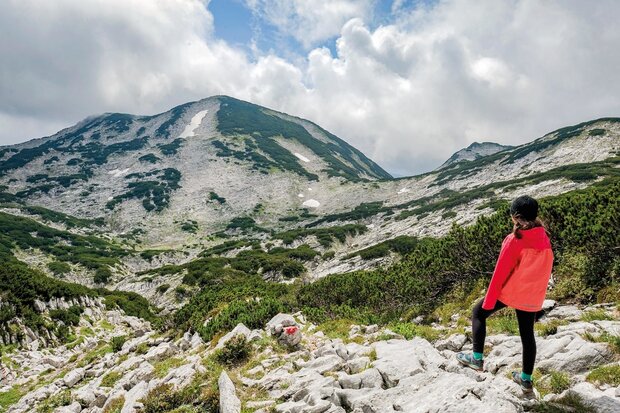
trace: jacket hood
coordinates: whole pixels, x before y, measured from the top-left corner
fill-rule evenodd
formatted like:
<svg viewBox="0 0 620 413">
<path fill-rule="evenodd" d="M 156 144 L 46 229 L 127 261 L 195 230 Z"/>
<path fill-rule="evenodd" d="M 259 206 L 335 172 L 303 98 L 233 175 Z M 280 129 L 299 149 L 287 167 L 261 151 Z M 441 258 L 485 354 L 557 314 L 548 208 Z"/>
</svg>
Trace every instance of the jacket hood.
<svg viewBox="0 0 620 413">
<path fill-rule="evenodd" d="M 524 241 L 527 247 L 541 249 L 550 248 L 550 241 L 543 227 L 536 227 L 531 229 L 523 230 L 519 230 L 522 237 L 521 240 Z"/>
</svg>

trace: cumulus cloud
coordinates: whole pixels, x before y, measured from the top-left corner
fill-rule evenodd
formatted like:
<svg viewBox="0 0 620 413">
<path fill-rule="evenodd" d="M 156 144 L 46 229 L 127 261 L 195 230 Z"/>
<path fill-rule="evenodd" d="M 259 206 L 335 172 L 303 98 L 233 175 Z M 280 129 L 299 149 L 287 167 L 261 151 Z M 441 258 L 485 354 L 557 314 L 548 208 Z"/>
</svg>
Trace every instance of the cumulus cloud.
<svg viewBox="0 0 620 413">
<path fill-rule="evenodd" d="M 265 51 L 252 58 L 213 35 L 213 17 L 204 2 L 187 0 L 95 0 L 43 2 L 24 0 L 0 3 L 0 142 L 8 143 L 31 138 L 36 131 L 50 133 L 90 114 L 111 111 L 152 114 L 183 102 L 217 94 L 228 94 L 313 120 L 359 148 L 393 174 L 419 173 L 436 167 L 457 150 L 478 139 L 513 145 L 526 142 L 554 129 L 598 117 L 620 115 L 620 84 L 614 80 L 620 68 L 620 56 L 615 51 L 620 41 L 620 28 L 615 22 L 620 6 L 615 0 L 584 2 L 517 0 L 507 2 L 447 0 L 419 6 L 406 12 L 401 7 L 389 25 L 375 26 L 365 10 L 337 15 L 320 7 L 322 3 L 362 4 L 366 2 L 286 2 L 291 9 L 282 6 L 283 20 L 272 19 L 293 37 L 304 35 L 296 28 L 308 26 L 307 39 L 316 36 L 309 44 L 337 34 L 335 53 L 319 45 L 300 59 L 281 58 Z M 246 0 L 263 14 L 278 1 Z M 299 6 L 306 3 L 320 4 L 312 9 Z M 325 20 L 329 29 L 317 27 Z"/>
<path fill-rule="evenodd" d="M 373 0 L 245 0 L 246 4 L 258 18 L 262 19 L 278 29 L 282 34 L 291 36 L 307 48 L 315 45 L 319 42 L 329 39 L 339 34 L 341 27 L 350 19 L 356 17 L 367 17 L 372 13 Z"/>
</svg>

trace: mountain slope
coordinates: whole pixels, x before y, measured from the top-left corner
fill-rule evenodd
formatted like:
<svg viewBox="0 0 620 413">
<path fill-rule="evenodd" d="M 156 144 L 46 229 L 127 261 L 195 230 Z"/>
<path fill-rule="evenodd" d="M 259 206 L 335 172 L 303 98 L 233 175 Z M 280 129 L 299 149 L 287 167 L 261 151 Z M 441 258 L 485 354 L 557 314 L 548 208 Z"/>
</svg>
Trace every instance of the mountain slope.
<svg viewBox="0 0 620 413">
<path fill-rule="evenodd" d="M 0 149 L 0 199 L 6 212 L 27 216 L 71 232 L 91 231 L 81 228 L 97 221 L 96 234 L 115 241 L 126 252 L 112 266 L 111 282 L 114 287 L 138 292 L 163 305 L 174 304 L 174 296 L 163 297 L 155 290 L 167 283 L 172 289 L 180 284 L 193 259 L 205 256 L 207 250 L 226 259 L 207 262 L 224 269 L 239 252 L 246 255 L 242 261 L 269 279 L 301 275 L 318 278 L 329 274 L 373 267 L 391 262 L 410 249 L 419 237 L 444 235 L 454 222 L 467 225 L 481 215 L 488 214 L 516 195 L 547 196 L 583 188 L 605 179 L 619 178 L 620 118 L 604 118 L 560 129 L 527 144 L 469 160 L 462 160 L 423 175 L 394 179 L 357 150 L 311 122 L 227 97 L 219 96 L 179 106 L 157 116 L 111 114 L 90 118 L 53 136 Z M 29 262 L 43 270 L 51 258 L 32 254 Z M 72 279 L 92 286 L 92 276 L 82 271 Z M 167 264 L 179 267 L 164 271 L 162 278 L 148 272 Z M 45 206 L 47 210 L 37 212 L 34 206 Z"/>
</svg>

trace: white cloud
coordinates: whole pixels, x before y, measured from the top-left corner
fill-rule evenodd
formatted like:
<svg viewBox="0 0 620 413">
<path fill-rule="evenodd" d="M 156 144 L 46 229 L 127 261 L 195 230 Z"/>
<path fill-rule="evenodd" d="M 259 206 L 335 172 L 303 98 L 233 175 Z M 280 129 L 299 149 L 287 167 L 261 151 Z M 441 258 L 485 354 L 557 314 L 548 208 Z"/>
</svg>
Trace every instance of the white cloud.
<svg viewBox="0 0 620 413">
<path fill-rule="evenodd" d="M 91 114 L 111 111 L 150 114 L 183 102 L 217 94 L 229 94 L 312 120 L 353 144 L 392 173 L 417 173 L 436 167 L 457 150 L 479 139 L 514 144 L 531 140 L 550 130 L 596 117 L 620 115 L 620 84 L 614 80 L 620 70 L 620 56 L 615 51 L 620 43 L 620 28 L 615 22 L 620 6 L 616 1 L 579 2 L 516 0 L 510 2 L 447 0 L 432 6 L 425 5 L 406 13 L 401 10 L 393 24 L 374 28 L 364 17 L 339 20 L 319 5 L 307 13 L 314 17 L 284 12 L 302 27 L 316 21 L 335 21 L 317 39 L 337 31 L 337 55 L 322 46 L 309 51 L 305 60 L 290 60 L 263 52 L 254 60 L 213 35 L 213 17 L 199 0 L 59 0 L 53 3 L 23 0 L 0 4 L 0 142 L 11 142 L 50 133 Z M 296 36 L 298 26 L 290 26 L 290 35 Z M 261 8 L 264 0 L 255 0 L 254 7 Z M 291 21 L 283 19 L 285 30 Z"/>
<path fill-rule="evenodd" d="M 307 48 L 337 35 L 345 22 L 354 17 L 368 17 L 372 11 L 374 0 L 245 0 L 246 4 L 253 12 L 259 18 L 274 26 L 283 34 L 291 36 Z"/>
</svg>

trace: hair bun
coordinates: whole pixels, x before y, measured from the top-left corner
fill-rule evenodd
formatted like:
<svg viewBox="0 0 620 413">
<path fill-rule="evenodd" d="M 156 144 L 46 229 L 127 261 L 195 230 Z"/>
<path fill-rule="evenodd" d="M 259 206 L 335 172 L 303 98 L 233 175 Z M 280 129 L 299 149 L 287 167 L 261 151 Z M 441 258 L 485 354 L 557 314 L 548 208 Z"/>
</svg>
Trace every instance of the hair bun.
<svg viewBox="0 0 620 413">
<path fill-rule="evenodd" d="M 533 198 L 527 195 L 523 195 L 518 197 L 512 201 L 510 208 L 511 215 L 519 216 L 521 218 L 528 221 L 534 221 L 538 214 L 538 202 Z"/>
</svg>

